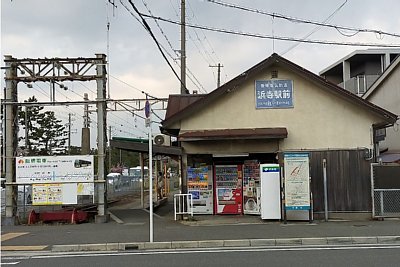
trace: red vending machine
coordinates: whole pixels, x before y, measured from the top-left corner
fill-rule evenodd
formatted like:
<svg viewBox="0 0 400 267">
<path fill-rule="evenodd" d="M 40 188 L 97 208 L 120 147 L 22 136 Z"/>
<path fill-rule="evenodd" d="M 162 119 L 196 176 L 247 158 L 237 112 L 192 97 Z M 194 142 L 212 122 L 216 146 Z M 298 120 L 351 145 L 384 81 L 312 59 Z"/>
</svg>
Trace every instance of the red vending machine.
<svg viewBox="0 0 400 267">
<path fill-rule="evenodd" d="M 242 171 L 242 165 L 215 165 L 215 194 L 216 198 L 215 205 L 215 214 L 242 214 L 243 210 L 242 199 L 242 180 L 243 176 Z"/>
</svg>

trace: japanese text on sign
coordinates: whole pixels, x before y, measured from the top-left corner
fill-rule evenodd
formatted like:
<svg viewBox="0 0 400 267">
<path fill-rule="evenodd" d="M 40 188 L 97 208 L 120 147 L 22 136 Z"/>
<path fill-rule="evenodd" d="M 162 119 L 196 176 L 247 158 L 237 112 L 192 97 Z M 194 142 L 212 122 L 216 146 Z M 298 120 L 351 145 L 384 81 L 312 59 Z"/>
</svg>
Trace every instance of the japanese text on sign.
<svg viewBox="0 0 400 267">
<path fill-rule="evenodd" d="M 255 82 L 256 104 L 256 109 L 267 108 L 289 108 L 293 107 L 293 82 L 290 80 L 260 80 Z"/>
</svg>

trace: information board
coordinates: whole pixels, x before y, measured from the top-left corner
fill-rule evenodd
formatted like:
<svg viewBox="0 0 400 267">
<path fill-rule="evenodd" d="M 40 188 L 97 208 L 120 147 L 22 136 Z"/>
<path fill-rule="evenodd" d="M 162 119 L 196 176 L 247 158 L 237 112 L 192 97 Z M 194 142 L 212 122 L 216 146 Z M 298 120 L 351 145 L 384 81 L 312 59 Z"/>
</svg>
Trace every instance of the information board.
<svg viewBox="0 0 400 267">
<path fill-rule="evenodd" d="M 16 182 L 19 184 L 32 185 L 32 205 L 49 205 L 74 204 L 78 204 L 78 196 L 94 196 L 94 163 L 93 155 L 78 155 L 76 156 L 50 156 L 16 157 Z"/>
<path fill-rule="evenodd" d="M 284 177 L 285 199 L 285 210 L 310 210 L 311 207 L 310 202 L 310 185 L 309 162 L 309 153 L 284 153 Z"/>
<path fill-rule="evenodd" d="M 94 181 L 94 164 L 93 155 L 76 155 L 72 156 L 46 156 L 24 157 L 16 157 L 16 182 L 20 184 L 33 184 L 73 182 L 90 182 Z"/>
</svg>

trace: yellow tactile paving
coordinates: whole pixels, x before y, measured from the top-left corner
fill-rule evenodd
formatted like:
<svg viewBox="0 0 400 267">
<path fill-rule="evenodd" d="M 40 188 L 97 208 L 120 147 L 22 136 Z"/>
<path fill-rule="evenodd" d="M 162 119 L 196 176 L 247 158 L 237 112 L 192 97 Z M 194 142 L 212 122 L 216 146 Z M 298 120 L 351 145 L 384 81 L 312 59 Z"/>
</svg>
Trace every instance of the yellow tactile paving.
<svg viewBox="0 0 400 267">
<path fill-rule="evenodd" d="M 2 242 L 5 241 L 18 237 L 24 235 L 28 234 L 28 232 L 21 232 L 17 233 L 8 233 L 1 235 L 1 240 Z"/>
<path fill-rule="evenodd" d="M 1 246 L 1 251 L 36 251 L 43 250 L 49 246 L 41 246 L 37 245 L 39 246 Z"/>
</svg>

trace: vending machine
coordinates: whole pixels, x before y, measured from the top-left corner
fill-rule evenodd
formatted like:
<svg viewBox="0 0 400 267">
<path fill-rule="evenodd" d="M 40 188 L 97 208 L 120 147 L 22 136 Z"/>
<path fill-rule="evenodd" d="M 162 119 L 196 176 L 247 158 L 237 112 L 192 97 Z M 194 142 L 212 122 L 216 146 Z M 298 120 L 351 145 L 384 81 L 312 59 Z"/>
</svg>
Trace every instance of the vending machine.
<svg viewBox="0 0 400 267">
<path fill-rule="evenodd" d="M 215 194 L 216 198 L 215 205 L 215 214 L 242 214 L 243 210 L 242 197 L 242 178 L 243 178 L 241 165 L 216 165 L 214 173 L 215 181 Z"/>
<path fill-rule="evenodd" d="M 192 194 L 193 202 L 193 214 L 213 214 L 213 189 L 212 168 L 209 166 L 201 166 L 199 167 L 187 167 L 187 179 L 188 193 Z"/>
<path fill-rule="evenodd" d="M 279 164 L 260 164 L 261 186 L 261 219 L 281 219 L 281 196 L 280 173 L 280 168 Z"/>
<path fill-rule="evenodd" d="M 260 165 L 258 160 L 248 160 L 244 162 L 243 169 L 243 202 L 244 214 L 260 215 L 261 192 L 260 175 Z"/>
</svg>

